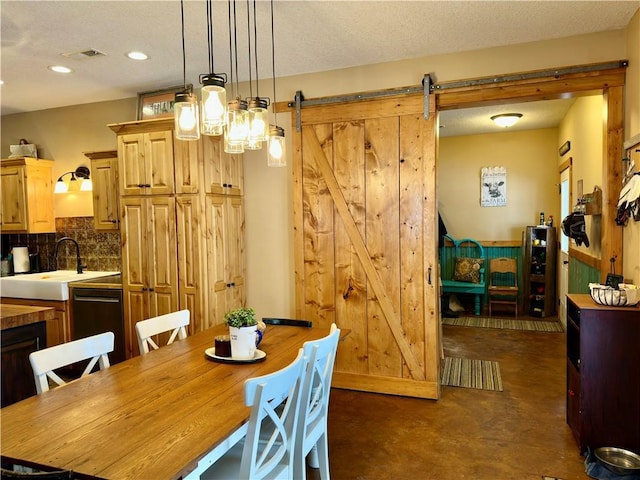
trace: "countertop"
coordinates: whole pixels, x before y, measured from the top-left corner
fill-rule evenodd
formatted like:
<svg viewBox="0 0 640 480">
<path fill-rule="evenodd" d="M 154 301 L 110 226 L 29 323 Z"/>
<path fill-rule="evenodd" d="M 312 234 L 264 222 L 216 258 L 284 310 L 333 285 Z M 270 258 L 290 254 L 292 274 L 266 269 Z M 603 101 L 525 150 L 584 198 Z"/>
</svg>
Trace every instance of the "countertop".
<svg viewBox="0 0 640 480">
<path fill-rule="evenodd" d="M 122 289 L 122 282 L 121 273 L 116 275 L 103 277 L 87 280 L 82 280 L 71 282 L 68 285 L 70 289 L 76 288 L 111 289 Z"/>
<path fill-rule="evenodd" d="M 3 330 L 11 328 L 54 319 L 55 317 L 55 309 L 50 307 L 39 307 L 18 305 L 6 304 L 2 304 L 0 307 L 0 329 Z"/>
</svg>

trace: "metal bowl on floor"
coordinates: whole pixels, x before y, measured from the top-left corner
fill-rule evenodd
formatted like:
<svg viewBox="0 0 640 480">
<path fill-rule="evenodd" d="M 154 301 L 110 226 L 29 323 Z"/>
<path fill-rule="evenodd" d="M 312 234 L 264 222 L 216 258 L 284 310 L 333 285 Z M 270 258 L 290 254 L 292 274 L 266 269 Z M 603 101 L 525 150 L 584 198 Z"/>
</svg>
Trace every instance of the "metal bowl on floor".
<svg viewBox="0 0 640 480">
<path fill-rule="evenodd" d="M 640 474 L 640 455 L 626 449 L 611 447 L 603 447 L 594 449 L 594 453 L 597 459 L 607 468 L 613 472 L 620 475 Z"/>
</svg>

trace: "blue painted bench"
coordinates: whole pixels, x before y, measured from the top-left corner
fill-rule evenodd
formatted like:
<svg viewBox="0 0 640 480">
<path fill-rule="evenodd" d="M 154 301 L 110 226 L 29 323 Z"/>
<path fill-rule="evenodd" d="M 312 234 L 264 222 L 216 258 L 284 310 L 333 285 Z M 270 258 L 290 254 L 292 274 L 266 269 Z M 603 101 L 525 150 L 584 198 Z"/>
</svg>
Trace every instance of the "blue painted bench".
<svg viewBox="0 0 640 480">
<path fill-rule="evenodd" d="M 455 251 L 455 255 L 453 265 L 448 268 L 442 267 L 441 270 L 443 277 L 441 281 L 443 294 L 469 294 L 474 295 L 474 312 L 476 316 L 480 316 L 482 309 L 482 296 L 485 295 L 485 255 L 483 247 L 478 241 L 468 238 L 457 240 L 449 235 L 444 235 L 445 239 L 447 239 L 453 244 Z M 455 279 L 455 266 L 458 261 L 462 262 L 459 269 L 462 278 L 468 277 L 477 279 L 477 282 L 469 281 L 462 281 Z M 450 248 L 446 246 L 442 248 Z"/>
</svg>

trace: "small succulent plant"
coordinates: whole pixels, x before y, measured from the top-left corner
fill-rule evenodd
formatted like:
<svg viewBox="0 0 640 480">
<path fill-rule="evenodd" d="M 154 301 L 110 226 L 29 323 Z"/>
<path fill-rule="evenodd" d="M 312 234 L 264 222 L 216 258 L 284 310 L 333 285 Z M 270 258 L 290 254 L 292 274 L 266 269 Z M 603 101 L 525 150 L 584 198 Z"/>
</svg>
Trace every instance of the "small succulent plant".
<svg viewBox="0 0 640 480">
<path fill-rule="evenodd" d="M 225 322 L 228 326 L 237 328 L 256 325 L 258 324 L 255 314 L 254 308 L 241 307 L 226 313 L 224 318 Z"/>
</svg>

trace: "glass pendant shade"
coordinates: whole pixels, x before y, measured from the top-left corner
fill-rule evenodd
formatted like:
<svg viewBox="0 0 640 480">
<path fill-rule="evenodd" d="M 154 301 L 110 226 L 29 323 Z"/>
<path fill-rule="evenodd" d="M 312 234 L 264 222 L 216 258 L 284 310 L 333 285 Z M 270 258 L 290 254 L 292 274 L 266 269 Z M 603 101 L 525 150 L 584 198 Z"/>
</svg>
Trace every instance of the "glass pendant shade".
<svg viewBox="0 0 640 480">
<path fill-rule="evenodd" d="M 226 106 L 227 104 L 225 84 L 224 78 L 218 75 L 212 74 L 203 76 L 201 82 L 203 86 L 201 90 L 201 133 L 205 135 L 219 136 L 223 134 L 226 121 Z"/>
<path fill-rule="evenodd" d="M 268 139 L 269 135 L 269 128 L 267 107 L 268 105 L 266 99 L 256 97 L 250 99 L 248 103 L 248 109 L 249 131 L 248 144 L 247 149 L 262 149 L 262 143 Z"/>
<path fill-rule="evenodd" d="M 174 113 L 175 125 L 175 135 L 178 140 L 198 140 L 200 136 L 198 105 L 194 95 L 188 92 L 182 92 L 175 95 Z"/>
<path fill-rule="evenodd" d="M 268 154 L 268 167 L 281 167 L 286 166 L 286 147 L 285 142 L 284 129 L 277 126 L 270 126 L 270 134 L 268 140 L 268 145 L 269 149 Z"/>
<path fill-rule="evenodd" d="M 248 142 L 249 127 L 248 118 L 247 103 L 243 100 L 237 99 L 228 103 L 227 118 L 227 122 L 224 140 L 225 152 L 230 153 L 242 153 Z"/>
</svg>

